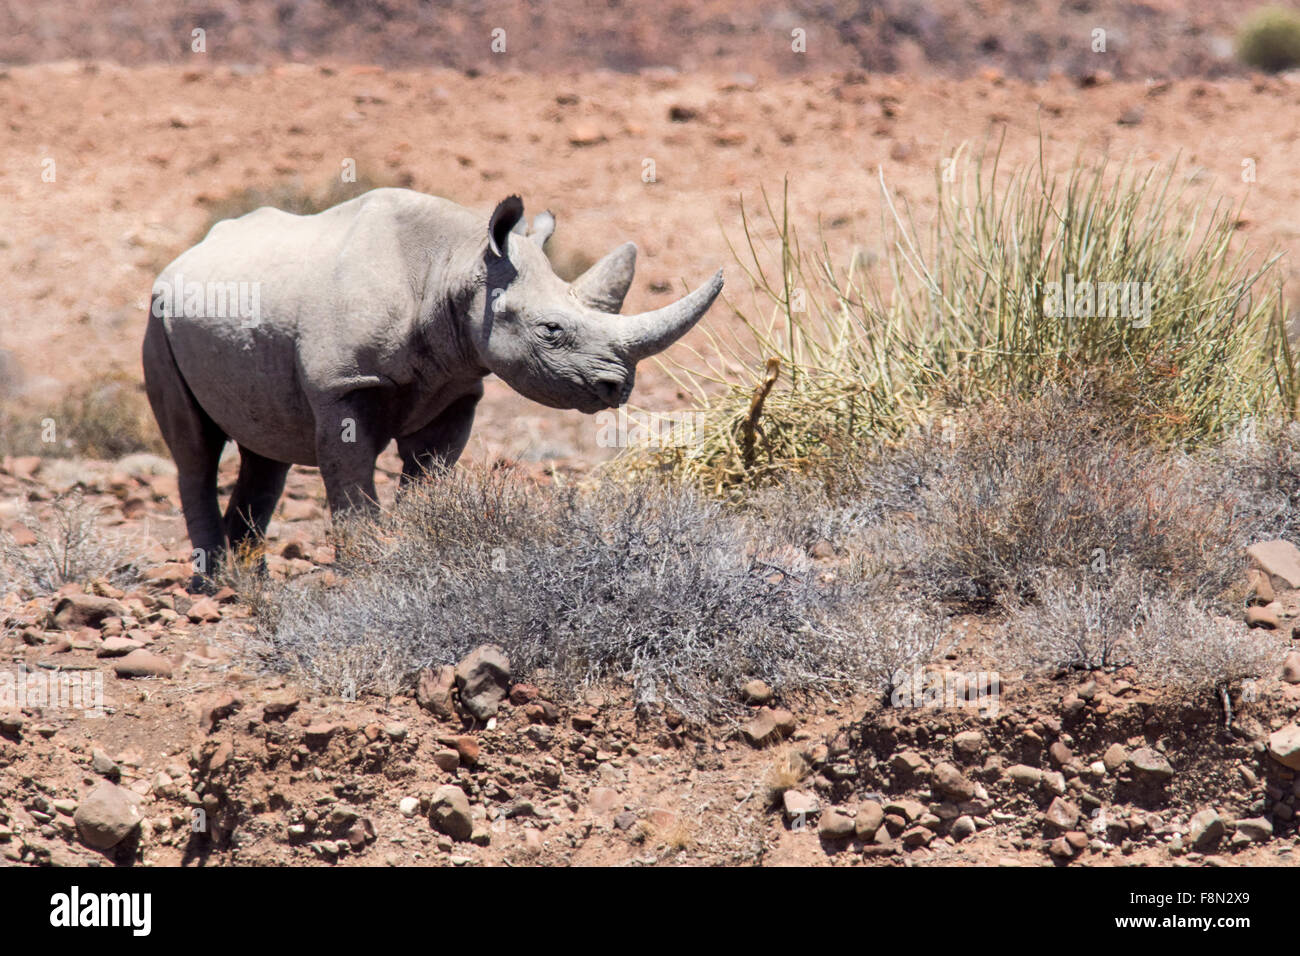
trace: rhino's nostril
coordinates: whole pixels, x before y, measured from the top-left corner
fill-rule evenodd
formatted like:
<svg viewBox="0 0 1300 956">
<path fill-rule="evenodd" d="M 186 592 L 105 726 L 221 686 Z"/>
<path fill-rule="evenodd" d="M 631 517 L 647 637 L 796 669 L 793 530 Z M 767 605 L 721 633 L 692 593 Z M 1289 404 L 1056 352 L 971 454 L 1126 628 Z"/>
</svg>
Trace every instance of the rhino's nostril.
<svg viewBox="0 0 1300 956">
<path fill-rule="evenodd" d="M 600 398 L 611 406 L 617 406 L 623 404 L 627 399 L 630 390 L 628 380 L 623 377 L 610 377 L 598 378 L 595 383 L 595 388 Z"/>
</svg>

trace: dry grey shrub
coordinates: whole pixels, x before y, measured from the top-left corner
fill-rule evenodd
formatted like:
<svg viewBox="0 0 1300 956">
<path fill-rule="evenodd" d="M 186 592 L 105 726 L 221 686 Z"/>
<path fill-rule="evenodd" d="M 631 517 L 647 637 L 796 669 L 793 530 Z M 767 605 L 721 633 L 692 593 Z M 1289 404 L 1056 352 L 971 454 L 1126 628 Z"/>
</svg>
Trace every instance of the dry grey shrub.
<svg viewBox="0 0 1300 956">
<path fill-rule="evenodd" d="M 103 579 L 117 585 L 132 583 L 138 575 L 138 550 L 128 537 L 106 530 L 101 524 L 97 508 L 87 501 L 80 489 L 73 489 L 55 497 L 50 503 L 48 518 L 42 519 L 27 505 L 17 519 L 37 537 L 35 544 L 20 546 L 8 531 L 0 531 L 0 566 L 6 590 L 20 589 L 33 595 L 50 593 L 69 583 Z"/>
<path fill-rule="evenodd" d="M 877 600 L 849 601 L 838 604 L 837 614 L 822 621 L 821 631 L 832 636 L 840 646 L 853 647 L 864 687 L 887 698 L 915 669 L 922 667 L 938 653 L 946 629 L 943 620 L 933 613 L 896 600 Z"/>
<path fill-rule="evenodd" d="M 1013 595 L 1003 595 L 1008 611 L 1006 634 L 1012 653 L 1019 664 L 1028 668 L 1112 669 L 1134 662 L 1136 634 L 1149 618 L 1154 600 L 1151 577 L 1126 566 L 1107 574 L 1051 568 L 1043 569 L 1031 579 L 1036 603 L 1024 604 Z"/>
<path fill-rule="evenodd" d="M 924 593 L 992 604 L 1008 591 L 1023 599 L 1032 598 L 1031 579 L 1044 568 L 1083 569 L 1099 560 L 1160 574 L 1176 588 L 1211 598 L 1223 593 L 1236 579 L 1257 525 L 1230 496 L 1205 495 L 1206 465 L 1177 451 L 1139 442 L 1114 426 L 1110 409 L 1082 386 L 1047 388 L 1033 399 L 990 402 L 954 416 L 942 426 L 918 433 L 906 445 L 846 460 L 842 467 L 859 522 L 846 538 L 849 551 L 855 536 L 887 548 Z"/>
<path fill-rule="evenodd" d="M 1198 457 L 1204 478 L 1203 495 L 1232 501 L 1242 523 L 1257 537 L 1282 537 L 1300 543 L 1300 422 L 1269 422 L 1258 424 L 1247 421 L 1218 445 L 1205 449 Z"/>
<path fill-rule="evenodd" d="M 1173 594 L 1152 575 L 1121 566 L 1107 574 L 1046 569 L 1033 579 L 1036 605 L 1013 602 L 1008 610 L 1007 639 L 1013 656 L 1026 668 L 1116 669 L 1131 664 L 1145 683 L 1190 692 L 1218 689 L 1270 673 L 1285 652 L 1284 642 L 1270 632 L 1249 630 L 1243 622 L 1212 613 L 1184 594 Z"/>
<path fill-rule="evenodd" d="M 1210 612 L 1191 601 L 1171 599 L 1152 603 L 1146 624 L 1138 637 L 1137 664 L 1139 673 L 1153 683 L 1160 683 L 1178 690 L 1194 692 L 1232 687 L 1245 680 L 1271 676 L 1287 651 L 1287 642 L 1275 632 L 1264 629 L 1251 629 L 1238 617 L 1228 617 Z"/>
<path fill-rule="evenodd" d="M 817 632 L 814 624 L 827 616 L 827 599 L 810 572 L 808 560 L 794 549 L 754 545 L 768 537 L 743 516 L 686 488 L 648 482 L 603 484 L 584 491 L 535 486 L 462 467 L 411 488 L 392 510 L 373 522 L 353 522 L 343 529 L 345 578 L 337 587 L 299 582 L 283 586 L 261 628 L 269 661 L 329 692 L 391 691 L 408 683 L 422 666 L 453 663 L 483 641 L 503 646 L 518 677 L 543 673 L 563 690 L 614 681 L 632 687 L 639 704 L 666 703 L 694 717 L 733 707 L 738 685 L 755 676 L 790 694 L 859 679 L 861 644 L 851 631 Z"/>
</svg>

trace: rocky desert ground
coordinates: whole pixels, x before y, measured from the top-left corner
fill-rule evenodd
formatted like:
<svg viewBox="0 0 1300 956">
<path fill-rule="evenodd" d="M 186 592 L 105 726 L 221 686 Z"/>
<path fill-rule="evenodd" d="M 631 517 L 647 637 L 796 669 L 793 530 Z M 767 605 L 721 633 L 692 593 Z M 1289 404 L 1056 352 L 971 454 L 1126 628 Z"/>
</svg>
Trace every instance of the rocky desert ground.
<svg viewBox="0 0 1300 956">
<path fill-rule="evenodd" d="M 624 5 L 574 5 L 571 18 L 505 5 L 306 3 L 82 5 L 43 19 L 17 3 L 0 10 L 0 384 L 11 430 L 0 467 L 0 524 L 13 554 L 44 562 L 51 541 L 118 549 L 133 572 L 37 586 L 11 571 L 0 581 L 0 862 L 17 865 L 308 865 L 1290 866 L 1300 862 L 1300 552 L 1282 531 L 1240 554 L 1240 616 L 1292 648 L 1279 667 L 1220 698 L 1171 694 L 1125 669 L 1029 675 L 1001 666 L 984 639 L 999 620 L 970 607 L 946 607 L 949 650 L 938 672 L 995 675 L 995 683 L 898 707 L 872 693 L 786 694 L 757 680 L 735 687 L 735 708 L 712 720 L 638 706 L 617 683 L 568 694 L 516 669 L 489 637 L 471 655 L 421 668 L 396 694 L 328 694 L 264 665 L 247 592 L 189 593 L 190 559 L 173 466 L 146 419 L 138 449 L 99 458 L 68 437 L 34 450 L 14 439 L 25 421 L 63 423 L 69 394 L 105 383 L 140 402 L 139 350 L 152 278 L 224 209 L 253 193 L 330 195 L 350 162 L 360 183 L 405 185 L 487 211 L 509 193 L 558 218 L 551 259 L 575 272 L 627 238 L 641 251 L 627 312 L 660 307 L 723 266 L 728 290 L 681 350 L 733 328 L 750 292 L 728 244 L 743 240 L 741 214 L 788 181 L 791 215 L 845 259 L 882 253 L 880 179 L 921 218 L 934 215 L 932 182 L 943 159 L 1001 137 L 1007 165 L 1105 155 L 1142 163 L 1169 161 L 1240 209 L 1236 235 L 1249 250 L 1282 252 L 1285 276 L 1300 263 L 1300 186 L 1292 153 L 1300 128 L 1300 73 L 1251 73 L 1230 56 L 1236 16 L 1217 3 L 987 3 L 742 5 L 718 2 L 633 12 Z M 609 456 L 590 417 L 541 408 L 490 379 L 464 464 L 545 486 L 581 480 Z M 269 574 L 274 581 L 340 576 L 319 473 L 295 467 L 268 534 Z M 645 366 L 632 401 L 642 408 L 680 408 L 688 397 L 665 371 Z M 391 504 L 400 464 L 391 450 L 380 462 L 380 500 Z M 1111 57 L 1088 50 L 1092 23 L 1115 23 Z M 830 574 L 843 556 L 814 545 L 807 557 Z M 791 60 L 790 32 L 808 23 L 808 53 Z M 232 452 L 222 464 L 221 491 L 228 494 L 238 465 Z M 191 52 L 190 29 L 206 28 L 210 53 Z M 507 27 L 507 54 L 489 51 L 497 21 Z"/>
</svg>

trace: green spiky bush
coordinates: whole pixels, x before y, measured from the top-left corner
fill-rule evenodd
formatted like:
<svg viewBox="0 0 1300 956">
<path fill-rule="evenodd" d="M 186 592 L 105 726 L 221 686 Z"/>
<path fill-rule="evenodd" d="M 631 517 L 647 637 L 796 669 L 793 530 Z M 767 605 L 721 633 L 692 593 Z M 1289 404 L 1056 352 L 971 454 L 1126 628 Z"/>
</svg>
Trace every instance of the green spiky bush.
<svg viewBox="0 0 1300 956">
<path fill-rule="evenodd" d="M 1242 24 L 1237 37 L 1238 58 L 1248 66 L 1268 72 L 1278 72 L 1300 66 L 1300 13 L 1290 8 L 1273 6 L 1258 9 Z"/>
<path fill-rule="evenodd" d="M 668 370 L 695 398 L 703 425 L 694 442 L 635 452 L 623 462 L 635 468 L 651 461 L 717 492 L 798 472 L 813 473 L 857 446 L 892 439 L 948 410 L 993 398 L 1032 395 L 1046 385 L 1087 378 L 1106 381 L 1116 427 L 1152 440 L 1193 445 L 1231 429 L 1240 419 L 1295 409 L 1296 363 L 1287 348 L 1277 255 L 1256 255 L 1235 240 L 1238 212 L 1209 194 L 1191 192 L 1194 179 L 1169 162 L 1146 169 L 1076 161 L 1063 175 L 1049 172 L 1044 161 L 1001 174 L 996 150 L 979 154 L 954 183 L 936 174 L 937 214 L 925 229 L 881 181 L 885 253 L 874 266 L 857 254 L 844 267 L 822 239 L 813 250 L 802 247 L 785 202 L 775 209 L 766 194 L 762 218 L 742 208 L 745 244 L 734 254 L 752 282 L 751 306 L 732 305 L 740 322 L 730 336 L 715 334 L 710 347 Z M 1075 279 L 1096 284 L 1091 308 L 1082 295 L 1068 310 L 1066 288 Z M 1142 296 L 1126 303 L 1116 291 L 1131 284 Z"/>
</svg>

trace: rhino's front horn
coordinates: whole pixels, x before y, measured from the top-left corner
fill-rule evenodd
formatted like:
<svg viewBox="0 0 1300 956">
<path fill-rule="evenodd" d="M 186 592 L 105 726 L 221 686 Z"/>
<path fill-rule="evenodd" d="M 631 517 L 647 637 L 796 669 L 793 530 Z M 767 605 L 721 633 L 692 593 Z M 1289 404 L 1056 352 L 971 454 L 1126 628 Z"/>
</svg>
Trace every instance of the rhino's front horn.
<svg viewBox="0 0 1300 956">
<path fill-rule="evenodd" d="M 664 308 L 628 317 L 621 322 L 624 348 L 631 360 L 635 362 L 663 351 L 688 332 L 707 311 L 723 288 L 723 274 L 720 268 L 709 281 L 683 298 Z"/>
<path fill-rule="evenodd" d="M 633 279 L 637 249 L 634 243 L 627 242 L 607 254 L 571 283 L 571 291 L 582 303 L 599 311 L 613 314 L 619 312 Z"/>
</svg>

